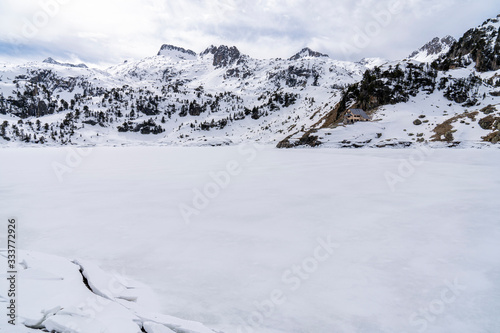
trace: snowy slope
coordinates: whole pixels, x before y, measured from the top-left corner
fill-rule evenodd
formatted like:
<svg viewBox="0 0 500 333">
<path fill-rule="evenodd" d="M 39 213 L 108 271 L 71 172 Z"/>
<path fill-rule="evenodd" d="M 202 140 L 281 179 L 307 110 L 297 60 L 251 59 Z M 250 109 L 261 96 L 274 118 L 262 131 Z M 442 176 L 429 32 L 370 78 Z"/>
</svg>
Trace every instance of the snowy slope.
<svg viewBox="0 0 500 333">
<path fill-rule="evenodd" d="M 500 119 L 500 97 L 491 95 L 492 88 L 489 84 L 485 83 L 474 88 L 474 95 L 478 98 L 474 105 L 464 105 L 464 103 L 457 103 L 445 97 L 446 90 L 437 90 L 431 94 L 421 91 L 406 102 L 380 106 L 372 111 L 372 121 L 368 122 L 346 125 L 341 122 L 337 125 L 322 128 L 320 122 L 318 129 L 313 132 L 323 145 L 333 147 L 375 147 L 394 146 L 401 147 L 422 144 L 438 147 L 456 146 L 463 147 L 482 147 L 488 144 L 482 139 L 499 129 L 495 127 L 485 128 L 481 121 L 488 118 Z M 471 72 L 487 81 L 500 75 L 500 71 L 484 73 L 477 73 L 471 68 L 458 69 L 439 74 L 435 81 L 439 82 L 443 78 L 449 81 L 467 79 Z M 288 140 L 296 143 L 306 132 L 298 132 Z M 451 127 L 443 131 L 441 127 L 448 122 Z M 444 137 L 447 132 L 450 137 Z"/>
<path fill-rule="evenodd" d="M 448 52 L 455 41 L 456 43 L 456 39 L 449 35 L 441 38 L 436 37 L 416 51 L 409 55 L 408 59 L 423 62 L 431 62 L 437 59 Z"/>
</svg>

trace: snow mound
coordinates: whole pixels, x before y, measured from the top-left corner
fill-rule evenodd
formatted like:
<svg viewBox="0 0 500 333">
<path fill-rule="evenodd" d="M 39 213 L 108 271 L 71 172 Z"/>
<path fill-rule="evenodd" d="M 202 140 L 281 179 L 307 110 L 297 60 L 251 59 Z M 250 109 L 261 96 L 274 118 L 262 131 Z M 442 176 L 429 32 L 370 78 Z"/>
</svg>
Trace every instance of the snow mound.
<svg viewBox="0 0 500 333">
<path fill-rule="evenodd" d="M 155 312 L 157 306 L 153 292 L 146 286 L 134 281 L 129 280 L 120 275 L 105 272 L 92 262 L 81 260 L 72 260 L 36 252 L 18 251 L 19 264 L 18 269 L 18 304 L 23 305 L 18 307 L 17 325 L 9 328 L 9 332 L 39 332 L 43 330 L 51 332 L 80 333 L 106 332 L 111 333 L 136 333 L 140 331 L 151 333 L 185 332 L 200 333 L 215 333 L 212 330 L 199 323 L 160 314 Z M 3 249 L 0 253 L 0 260 L 3 267 L 7 267 L 7 251 Z M 4 273 L 0 283 L 1 293 L 8 290 L 6 277 Z M 7 295 L 0 294 L 0 302 L 6 302 Z"/>
</svg>

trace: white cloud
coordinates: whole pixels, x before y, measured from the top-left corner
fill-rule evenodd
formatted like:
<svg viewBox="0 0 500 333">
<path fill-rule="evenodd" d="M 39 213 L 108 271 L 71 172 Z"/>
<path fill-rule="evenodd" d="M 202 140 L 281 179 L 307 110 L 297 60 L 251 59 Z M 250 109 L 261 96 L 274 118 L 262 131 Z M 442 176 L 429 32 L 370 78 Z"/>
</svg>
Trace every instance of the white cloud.
<svg viewBox="0 0 500 333">
<path fill-rule="evenodd" d="M 115 63 L 127 58 L 138 58 L 154 55 L 162 43 L 171 43 L 200 52 L 211 44 L 237 45 L 243 52 L 255 57 L 288 57 L 305 45 L 338 58 L 356 60 L 366 56 L 378 56 L 395 59 L 403 57 L 435 36 L 462 33 L 489 17 L 497 16 L 499 5 L 492 0 L 357 0 L 318 0 L 314 2 L 305 0 L 154 0 L 1 0 L 0 5 L 0 43 L 20 44 L 61 57 L 79 57 L 89 62 Z M 400 11 L 391 11 L 395 4 L 399 4 Z"/>
</svg>

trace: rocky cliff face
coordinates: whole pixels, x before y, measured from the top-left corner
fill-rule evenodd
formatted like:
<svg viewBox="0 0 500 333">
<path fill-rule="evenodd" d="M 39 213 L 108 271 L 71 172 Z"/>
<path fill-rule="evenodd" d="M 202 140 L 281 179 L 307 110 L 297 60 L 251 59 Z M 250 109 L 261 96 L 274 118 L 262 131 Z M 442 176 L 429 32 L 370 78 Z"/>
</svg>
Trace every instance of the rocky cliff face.
<svg viewBox="0 0 500 333">
<path fill-rule="evenodd" d="M 217 47 L 212 45 L 212 46 L 208 48 L 201 54 L 202 56 L 210 54 L 214 55 L 213 56 L 213 66 L 218 68 L 222 67 L 226 67 L 233 64 L 241 58 L 242 56 L 239 50 L 234 46 L 230 47 L 223 45 Z"/>
<path fill-rule="evenodd" d="M 480 72 L 492 71 L 500 69 L 500 14 L 495 18 L 489 19 L 477 28 L 468 30 L 458 41 L 452 45 L 448 53 L 440 57 L 433 65 L 436 69 L 446 70 L 458 67 L 466 67 L 475 62 L 475 69 Z"/>
</svg>

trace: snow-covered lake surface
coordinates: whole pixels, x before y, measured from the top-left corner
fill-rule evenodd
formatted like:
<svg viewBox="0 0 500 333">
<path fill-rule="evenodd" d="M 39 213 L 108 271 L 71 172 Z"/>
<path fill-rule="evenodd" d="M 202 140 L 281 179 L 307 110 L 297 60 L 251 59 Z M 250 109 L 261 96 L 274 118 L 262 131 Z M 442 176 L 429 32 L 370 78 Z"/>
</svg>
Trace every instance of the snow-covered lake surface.
<svg viewBox="0 0 500 333">
<path fill-rule="evenodd" d="M 158 312 L 202 323 L 216 331 L 274 333 L 330 332 L 500 332 L 500 168 L 500 149 L 362 149 L 358 150 L 318 149 L 281 150 L 246 145 L 237 147 L 194 148 L 152 147 L 106 147 L 85 149 L 61 148 L 8 148 L 0 150 L 0 209 L 3 227 L 8 217 L 17 217 L 19 227 L 19 248 L 97 264 L 105 271 L 116 272 L 149 286 L 157 296 Z M 5 234 L 2 229 L 1 248 L 5 247 Z M 3 319 L 0 328 L 8 329 Z"/>
</svg>

